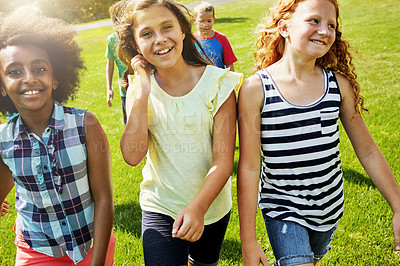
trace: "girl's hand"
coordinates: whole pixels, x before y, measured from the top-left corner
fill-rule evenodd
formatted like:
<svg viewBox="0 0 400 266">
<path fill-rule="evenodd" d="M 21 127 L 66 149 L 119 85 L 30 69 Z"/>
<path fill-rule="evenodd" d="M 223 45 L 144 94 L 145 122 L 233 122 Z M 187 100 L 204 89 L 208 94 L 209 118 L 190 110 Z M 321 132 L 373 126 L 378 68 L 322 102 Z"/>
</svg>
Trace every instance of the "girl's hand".
<svg viewBox="0 0 400 266">
<path fill-rule="evenodd" d="M 204 215 L 198 209 L 192 208 L 189 204 L 189 206 L 182 210 L 178 215 L 173 225 L 172 235 L 174 238 L 178 238 L 192 242 L 199 240 L 204 230 Z"/>
<path fill-rule="evenodd" d="M 396 251 L 400 251 L 400 214 L 395 213 L 392 222 L 392 224 L 394 236 L 395 248 Z"/>
<path fill-rule="evenodd" d="M 137 55 L 131 59 L 131 65 L 133 69 L 134 70 L 136 83 L 133 85 L 136 87 L 136 91 L 135 98 L 140 98 L 144 96 L 148 96 L 150 93 L 151 88 L 150 85 L 150 72 L 151 68 L 149 64 L 145 58 L 140 54 Z"/>
<path fill-rule="evenodd" d="M 6 200 L 4 200 L 4 201 L 0 207 L 1 207 L 0 210 L 0 218 L 8 213 L 10 208 L 10 202 Z"/>
<path fill-rule="evenodd" d="M 242 242 L 242 251 L 243 265 L 246 266 L 259 266 L 261 262 L 262 266 L 269 266 L 266 256 L 264 252 L 261 247 L 257 241 L 253 241 L 255 242 L 244 245 Z"/>
</svg>

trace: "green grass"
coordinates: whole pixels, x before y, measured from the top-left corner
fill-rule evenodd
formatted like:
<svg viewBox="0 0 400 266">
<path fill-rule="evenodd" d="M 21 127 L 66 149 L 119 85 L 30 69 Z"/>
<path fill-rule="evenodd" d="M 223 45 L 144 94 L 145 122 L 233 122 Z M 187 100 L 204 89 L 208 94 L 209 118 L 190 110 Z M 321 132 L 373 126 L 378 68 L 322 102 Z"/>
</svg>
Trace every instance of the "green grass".
<svg viewBox="0 0 400 266">
<path fill-rule="evenodd" d="M 400 160 L 399 156 L 400 138 L 400 83 L 398 78 L 400 57 L 400 24 L 398 0 L 345 0 L 343 4 L 341 16 L 344 36 L 358 50 L 355 61 L 363 94 L 371 114 L 365 118 L 372 135 L 386 157 L 395 175 L 396 181 L 400 181 Z M 115 97 L 112 108 L 106 106 L 105 72 L 105 40 L 113 28 L 109 27 L 81 32 L 78 38 L 82 48 L 87 70 L 82 73 L 81 87 L 76 99 L 68 104 L 80 108 L 87 108 L 97 116 L 107 134 L 112 149 L 115 210 L 114 229 L 117 239 L 115 260 L 117 265 L 141 265 L 143 261 L 140 232 L 139 185 L 141 181 L 141 166 L 133 168 L 124 163 L 119 147 L 119 141 L 123 128 L 120 98 Z M 390 208 L 368 177 L 355 156 L 345 132 L 341 132 L 341 142 L 342 164 L 344 172 L 345 211 L 331 244 L 332 249 L 319 265 L 398 265 L 400 261 L 400 254 L 393 251 L 393 238 L 391 228 L 391 220 L 392 214 Z M 257 0 L 242 0 L 216 6 L 217 16 L 215 28 L 227 35 L 238 58 L 235 68 L 247 77 L 251 74 L 253 59 L 254 29 L 271 4 L 271 1 Z M 234 207 L 223 247 L 220 265 L 241 265 L 241 251 L 236 200 L 236 169 L 232 177 Z M 13 265 L 15 256 L 14 233 L 12 229 L 16 214 L 13 207 L 11 212 L 0 221 L 0 265 Z M 274 261 L 262 217 L 258 213 L 257 222 L 258 238 L 266 253 L 270 262 Z M 7 198 L 14 204 L 14 189 Z M 235 153 L 236 163 L 239 152 Z M 186 3 L 195 1 L 179 1 Z"/>
</svg>

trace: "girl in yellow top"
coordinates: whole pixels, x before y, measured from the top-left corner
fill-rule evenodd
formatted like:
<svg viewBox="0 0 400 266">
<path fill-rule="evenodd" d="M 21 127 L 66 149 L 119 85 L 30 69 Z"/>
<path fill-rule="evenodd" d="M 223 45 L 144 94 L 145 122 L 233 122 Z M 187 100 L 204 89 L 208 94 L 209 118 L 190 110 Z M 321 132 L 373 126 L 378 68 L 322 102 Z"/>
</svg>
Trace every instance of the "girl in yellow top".
<svg viewBox="0 0 400 266">
<path fill-rule="evenodd" d="M 186 8 L 172 1 L 156 1 L 142 0 L 129 2 L 125 11 L 125 22 L 120 32 L 119 58 L 129 66 L 126 74 L 135 74 L 134 78 L 129 80 L 127 99 L 128 122 L 121 139 L 121 148 L 124 159 L 129 165 L 138 165 L 147 154 L 147 160 L 143 172 L 140 199 L 142 211 L 142 233 L 145 265 L 183 265 L 188 263 L 206 265 L 214 265 L 218 263 L 222 242 L 229 219 L 231 205 L 230 184 L 229 178 L 233 167 L 233 157 L 235 146 L 236 116 L 235 95 L 234 90 L 240 87 L 243 75 L 209 65 L 197 51 L 195 45 L 196 41 L 191 32 L 191 22 Z"/>
</svg>

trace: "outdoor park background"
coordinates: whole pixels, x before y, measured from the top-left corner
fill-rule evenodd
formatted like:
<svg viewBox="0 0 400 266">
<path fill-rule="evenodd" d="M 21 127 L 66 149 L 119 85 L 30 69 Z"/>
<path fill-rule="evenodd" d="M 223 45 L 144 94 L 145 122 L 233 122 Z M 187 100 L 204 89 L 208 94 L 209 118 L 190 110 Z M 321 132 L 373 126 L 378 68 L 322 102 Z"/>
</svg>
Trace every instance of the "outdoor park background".
<svg viewBox="0 0 400 266">
<path fill-rule="evenodd" d="M 400 183 L 400 158 L 399 154 L 400 128 L 400 64 L 400 6 L 398 0 L 342 0 L 341 23 L 344 36 L 356 50 L 355 61 L 358 77 L 367 106 L 372 113 L 364 118 L 372 135 L 386 157 L 398 183 Z M 113 107 L 109 108 L 106 103 L 105 58 L 106 37 L 114 31 L 110 26 L 90 30 L 80 31 L 77 38 L 83 50 L 82 54 L 87 68 L 81 75 L 80 89 L 75 100 L 70 101 L 67 105 L 90 110 L 98 117 L 108 137 L 112 151 L 114 198 L 115 207 L 114 230 L 117 240 L 115 258 L 115 265 L 143 265 L 141 241 L 141 211 L 138 203 L 142 164 L 134 168 L 129 166 L 123 161 L 119 146 L 120 137 L 123 131 L 121 104 L 116 84 Z M 341 127 L 341 146 L 345 199 L 345 211 L 331 244 L 332 248 L 319 265 L 400 265 L 400 253 L 394 251 L 391 224 L 392 213 L 389 206 L 372 183 L 362 168 L 355 155 L 345 133 Z M 226 34 L 238 59 L 235 69 L 247 77 L 252 74 L 255 28 L 272 4 L 271 0 L 240 0 L 216 6 L 216 22 L 214 28 Z M 241 249 L 236 200 L 236 168 L 239 149 L 235 155 L 235 167 L 232 177 L 232 191 L 234 204 L 230 222 L 222 250 L 220 265 L 241 265 Z M 12 205 L 10 213 L 0 220 L 0 265 L 14 265 L 15 250 L 13 226 L 16 215 L 15 209 Z M 270 263 L 275 262 L 269 243 L 262 217 L 258 213 L 257 224 L 258 240 L 265 250 Z M 14 188 L 7 198 L 13 205 L 15 201 Z M 186 0 L 180 2 L 186 4 L 194 1 Z M 61 1 L 67 3 L 71 1 Z"/>
</svg>

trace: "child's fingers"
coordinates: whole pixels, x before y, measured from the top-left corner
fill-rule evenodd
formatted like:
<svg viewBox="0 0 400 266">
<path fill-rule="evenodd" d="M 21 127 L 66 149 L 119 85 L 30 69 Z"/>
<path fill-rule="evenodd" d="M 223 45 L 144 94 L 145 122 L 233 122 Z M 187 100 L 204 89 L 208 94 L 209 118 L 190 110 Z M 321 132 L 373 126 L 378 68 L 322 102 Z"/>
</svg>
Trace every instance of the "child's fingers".
<svg viewBox="0 0 400 266">
<path fill-rule="evenodd" d="M 188 239 L 189 240 L 187 241 L 194 242 L 200 239 L 204 230 L 204 226 L 203 229 L 201 228 L 195 231 L 193 235 Z"/>
<path fill-rule="evenodd" d="M 139 70 L 141 69 L 145 69 L 147 64 L 147 60 L 141 55 L 137 55 L 131 59 L 131 65 L 135 72 L 141 71 Z"/>
<path fill-rule="evenodd" d="M 192 234 L 189 235 L 189 231 L 190 227 L 188 227 L 184 222 L 179 228 L 175 234 L 172 235 L 177 238 L 181 238 L 182 240 L 182 238 L 186 239 L 188 237 L 185 235 L 191 236 Z"/>
<path fill-rule="evenodd" d="M 176 235 L 176 237 L 187 241 L 194 242 L 198 240 L 200 238 L 201 234 L 192 228 L 184 226 L 182 226 Z"/>
<path fill-rule="evenodd" d="M 270 265 L 266 257 L 267 256 L 265 256 L 261 258 L 261 264 L 264 266 L 269 266 Z"/>
<path fill-rule="evenodd" d="M 10 204 L 9 202 L 5 200 L 3 204 L 1 205 L 0 206 L 0 217 L 2 217 L 6 215 L 8 212 L 9 214 L 9 208 L 10 208 L 9 204 Z"/>
<path fill-rule="evenodd" d="M 180 239 L 192 242 L 194 242 L 200 239 L 204 230 L 204 227 L 200 227 L 198 228 L 188 223 L 186 223 L 184 222 L 181 226 L 178 231 L 175 235 L 176 238 L 180 238 Z"/>
<path fill-rule="evenodd" d="M 181 227 L 178 232 L 177 237 L 184 240 L 190 241 L 193 236 L 194 236 L 195 232 L 189 227 L 185 226 L 181 226 Z"/>
<path fill-rule="evenodd" d="M 180 215 L 179 214 L 173 224 L 172 235 L 174 237 L 178 237 L 175 235 L 177 235 L 180 228 L 183 222 L 183 216 Z"/>
</svg>

